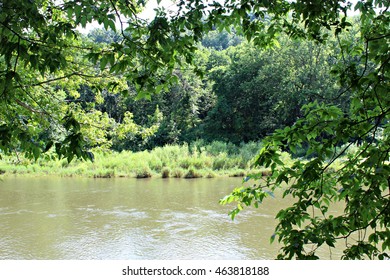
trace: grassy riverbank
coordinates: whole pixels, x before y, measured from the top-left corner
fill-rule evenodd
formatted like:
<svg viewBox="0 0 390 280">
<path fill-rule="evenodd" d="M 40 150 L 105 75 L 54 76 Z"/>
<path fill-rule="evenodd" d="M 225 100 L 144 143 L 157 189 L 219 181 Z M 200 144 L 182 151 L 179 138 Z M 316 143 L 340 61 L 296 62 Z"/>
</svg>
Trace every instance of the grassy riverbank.
<svg viewBox="0 0 390 280">
<path fill-rule="evenodd" d="M 152 151 L 133 152 L 127 151 L 119 152 L 95 152 L 95 162 L 90 162 L 75 160 L 69 163 L 65 160 L 51 160 L 43 158 L 35 162 L 23 158 L 5 157 L 0 161 L 0 172 L 6 176 L 11 174 L 22 175 L 46 175 L 69 176 L 78 176 L 100 178 L 125 177 L 141 178 L 156 177 L 192 178 L 205 177 L 230 176 L 243 176 L 248 173 L 253 172 L 253 157 L 257 154 L 261 147 L 260 143 L 250 143 L 237 146 L 220 142 L 216 142 L 206 145 L 199 142 L 188 145 L 170 145 L 153 149 Z"/>
</svg>

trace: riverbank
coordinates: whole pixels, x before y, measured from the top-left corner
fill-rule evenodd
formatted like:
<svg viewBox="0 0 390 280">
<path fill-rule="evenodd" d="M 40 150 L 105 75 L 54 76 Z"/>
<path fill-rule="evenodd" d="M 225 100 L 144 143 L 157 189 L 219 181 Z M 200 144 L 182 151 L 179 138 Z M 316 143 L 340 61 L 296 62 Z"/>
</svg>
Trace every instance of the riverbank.
<svg viewBox="0 0 390 280">
<path fill-rule="evenodd" d="M 220 142 L 214 142 L 207 145 L 170 145 L 156 148 L 150 151 L 134 152 L 129 151 L 115 152 L 94 152 L 95 158 L 94 162 L 75 160 L 69 163 L 65 159 L 59 160 L 53 160 L 48 156 L 35 161 L 19 157 L 3 157 L 0 163 L 0 172 L 3 176 L 12 175 L 55 175 L 65 177 L 79 176 L 83 177 L 102 178 L 127 177 L 132 178 L 147 178 L 151 177 L 174 178 L 199 178 L 203 177 L 207 178 L 220 177 L 238 177 L 255 172 L 262 172 L 267 173 L 267 170 L 253 169 L 253 159 L 261 147 L 260 143 L 249 143 L 238 146 L 240 147 Z"/>
</svg>

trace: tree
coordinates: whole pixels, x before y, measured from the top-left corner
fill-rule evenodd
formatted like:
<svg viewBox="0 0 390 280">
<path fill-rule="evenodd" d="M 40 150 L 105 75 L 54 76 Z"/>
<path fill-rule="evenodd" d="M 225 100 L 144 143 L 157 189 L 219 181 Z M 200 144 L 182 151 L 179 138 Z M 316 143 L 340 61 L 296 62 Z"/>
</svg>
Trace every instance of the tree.
<svg viewBox="0 0 390 280">
<path fill-rule="evenodd" d="M 342 89 L 338 95 L 350 94 L 351 104 L 347 112 L 338 106 L 313 102 L 304 107 L 304 115 L 291 126 L 278 131 L 264 140 L 264 147 L 260 152 L 255 164 L 271 168 L 272 175 L 263 180 L 260 173 L 247 177 L 259 181 L 251 187 L 241 187 L 221 201 L 225 203 L 238 200 L 237 208 L 231 212 L 233 217 L 246 205 L 258 205 L 269 193 L 285 183 L 289 184 L 283 194 L 295 197 L 297 202 L 276 214 L 279 221 L 273 239 L 277 238 L 283 245 L 279 258 L 316 259 L 316 249 L 321 246 L 333 247 L 338 239 L 344 239 L 347 245 L 344 251 L 344 258 L 389 258 L 390 241 L 390 208 L 389 123 L 390 101 L 388 93 L 389 87 L 389 65 L 390 14 L 388 1 L 358 1 L 354 8 L 359 12 L 360 40 L 356 42 L 340 37 L 352 24 L 347 17 L 348 8 L 352 5 L 343 1 L 281 1 L 276 3 L 272 1 L 226 1 L 223 5 L 214 1 L 212 11 L 201 1 L 187 2 L 181 1 L 182 11 L 173 21 L 177 23 L 183 21 L 193 23 L 193 37 L 197 38 L 217 25 L 222 28 L 231 25 L 242 26 L 242 33 L 256 44 L 262 46 L 275 42 L 278 33 L 286 33 L 294 38 L 303 38 L 322 43 L 330 36 L 335 36 L 341 49 L 340 62 L 332 71 L 337 78 Z M 303 145 L 309 146 L 307 153 L 317 155 L 306 161 L 297 158 L 290 166 L 282 161 L 280 151 L 287 149 L 293 151 Z M 344 213 L 335 217 L 329 213 L 329 204 L 341 202 L 345 203 Z M 346 157 L 338 167 L 335 162 L 342 157 Z M 312 250 L 306 251 L 308 245 L 312 245 Z M 202 12 L 207 18 L 201 20 Z M 356 233 L 356 240 L 350 237 Z"/>
<path fill-rule="evenodd" d="M 390 101 L 388 97 L 389 83 L 389 60 L 390 17 L 388 2 L 376 1 L 376 6 L 384 8 L 379 12 L 374 12 L 374 2 L 359 3 L 354 7 L 361 12 L 359 22 L 361 37 L 357 43 L 347 36 L 343 38 L 340 33 L 349 23 L 344 17 L 337 22 L 347 25 L 334 28 L 334 33 L 339 42 L 341 51 L 339 64 L 334 67 L 332 71 L 337 78 L 342 89 L 337 96 L 349 95 L 350 103 L 348 110 L 339 106 L 323 104 L 316 102 L 304 106 L 304 116 L 290 126 L 277 131 L 263 141 L 264 146 L 257 157 L 256 165 L 270 167 L 272 175 L 264 179 L 258 174 L 252 175 L 244 180 L 253 179 L 259 182 L 251 187 L 244 186 L 235 190 L 232 194 L 223 199 L 222 203 L 238 201 L 237 207 L 231 212 L 232 218 L 246 206 L 253 204 L 258 207 L 262 200 L 284 183 L 289 184 L 283 192 L 283 196 L 293 196 L 297 202 L 285 209 L 280 210 L 276 217 L 279 221 L 272 239 L 277 238 L 283 245 L 279 258 L 316 259 L 316 249 L 322 246 L 334 247 L 338 240 L 345 240 L 346 246 L 343 257 L 347 259 L 374 258 L 388 258 L 390 246 L 389 239 L 390 206 L 389 123 Z M 322 41 L 323 37 L 319 32 L 321 27 L 329 28 L 329 18 L 324 14 L 314 15 L 307 11 L 301 15 L 310 38 Z M 291 164 L 287 164 L 281 160 L 281 150 L 295 151 L 304 145 L 308 147 L 306 155 L 315 154 L 310 160 L 297 159 Z M 332 215 L 329 210 L 334 203 L 345 203 L 344 214 Z M 299 35 L 299 29 L 291 31 L 293 36 Z M 323 8 L 318 1 L 318 8 Z"/>
<path fill-rule="evenodd" d="M 260 50 L 251 44 L 242 44 L 222 52 L 214 52 L 222 59 L 214 59 L 215 67 L 211 67 L 209 76 L 214 82 L 214 89 L 218 98 L 215 107 L 211 110 L 205 123 L 205 133 L 214 139 L 229 141 L 237 144 L 243 141 L 258 141 L 278 128 L 293 124 L 298 118 L 302 117 L 301 107 L 305 104 L 317 100 L 322 103 L 339 104 L 345 107 L 348 102 L 343 98 L 335 98 L 338 94 L 338 88 L 335 78 L 330 76 L 331 67 L 335 65 L 331 51 L 338 49 L 331 43 L 319 45 L 312 42 L 292 40 L 282 36 L 278 38 L 280 46 L 264 50 Z M 224 66 L 218 61 L 225 59 Z"/>
<path fill-rule="evenodd" d="M 150 97 L 152 92 L 159 92 L 178 80 L 173 73 L 176 67 L 188 63 L 194 63 L 194 55 L 199 43 L 209 31 L 235 28 L 237 32 L 260 47 L 276 45 L 278 36 L 283 33 L 293 38 L 303 38 L 323 44 L 330 35 L 338 40 L 340 48 L 340 62 L 332 71 L 343 90 L 338 95 L 349 94 L 351 104 L 347 112 L 335 104 L 331 106 L 324 103 L 312 103 L 305 106 L 304 115 L 291 126 L 278 131 L 265 139 L 256 163 L 270 168 L 273 174 L 263 181 L 258 174 L 249 177 L 261 183 L 234 191 L 224 202 L 238 201 L 238 207 L 232 212 L 233 217 L 245 205 L 258 204 L 272 191 L 284 182 L 289 184 L 283 194 L 295 196 L 297 202 L 277 214 L 279 221 L 275 234 L 283 245 L 279 258 L 316 258 L 315 248 L 326 245 L 333 246 L 338 239 L 348 240 L 344 258 L 387 257 L 390 246 L 390 208 L 389 123 L 390 101 L 388 93 L 390 74 L 390 16 L 388 0 L 357 1 L 354 9 L 359 11 L 360 38 L 357 42 L 341 37 L 352 24 L 346 17 L 351 4 L 343 0 L 253 1 L 178 1 L 178 11 L 171 17 L 162 7 L 150 23 L 136 16 L 145 1 L 125 0 L 38 0 L 34 1 L 6 0 L 0 4 L 0 89 L 1 99 L 0 148 L 4 153 L 20 150 L 35 158 L 54 145 L 59 156 L 90 158 L 79 124 L 63 97 L 67 91 L 76 95 L 78 85 L 86 81 L 98 92 L 103 87 L 116 88 L 125 94 L 128 90 L 121 81 L 132 82 L 140 97 Z M 117 30 L 116 19 L 122 39 L 107 46 L 95 45 L 82 42 L 76 28 L 96 20 L 107 29 Z M 280 161 L 280 150 L 288 149 L 292 151 L 303 145 L 309 146 L 307 153 L 317 155 L 306 162 L 297 158 L 291 166 Z M 41 134 L 53 123 L 58 124 L 62 137 L 41 138 Z M 335 217 L 329 214 L 329 203 L 345 202 L 344 214 Z M 355 233 L 364 233 L 369 229 L 369 233 L 358 235 L 356 241 L 349 238 Z M 314 244 L 314 250 L 305 252 L 307 244 Z M 339 167 L 334 164 L 342 157 L 346 157 Z M 201 69 L 195 68 L 195 72 L 201 75 Z"/>
<path fill-rule="evenodd" d="M 221 33 L 217 30 L 213 30 L 215 31 L 210 31 L 201 41 L 203 46 L 208 48 L 212 48 L 216 50 L 222 50 L 226 49 L 231 46 L 235 46 L 241 43 L 243 39 L 239 37 L 235 34 L 234 30 L 230 31 L 230 33 L 224 29 Z"/>
<path fill-rule="evenodd" d="M 126 81 L 131 81 L 137 88 L 141 97 L 155 90 L 160 91 L 170 81 L 176 80 L 171 75 L 177 52 L 164 41 L 166 23 L 161 15 L 149 24 L 136 15 L 141 9 L 144 1 L 107 0 L 95 1 L 75 1 L 36 0 L 38 1 L 8 0 L 0 4 L 0 31 L 1 37 L 0 60 L 0 91 L 1 97 L 0 112 L 1 116 L 0 127 L 0 148 L 3 153 L 25 152 L 27 156 L 36 159 L 53 146 L 58 155 L 66 157 L 70 160 L 75 156 L 86 159 L 92 159 L 92 155 L 88 150 L 88 144 L 81 131 L 81 126 L 65 97 L 71 95 L 77 98 L 79 94 L 78 90 L 80 86 L 88 86 L 98 96 L 105 90 L 127 93 L 128 89 Z M 101 24 L 107 29 L 116 30 L 116 18 L 120 24 L 120 42 L 116 36 L 111 43 L 97 44 L 85 39 L 77 30 L 78 27 L 86 27 L 86 24 L 95 21 Z M 61 132 L 59 136 L 44 132 L 54 126 Z M 127 18 L 130 23 L 126 27 L 122 17 Z M 42 132 L 46 137 L 41 137 Z"/>
</svg>

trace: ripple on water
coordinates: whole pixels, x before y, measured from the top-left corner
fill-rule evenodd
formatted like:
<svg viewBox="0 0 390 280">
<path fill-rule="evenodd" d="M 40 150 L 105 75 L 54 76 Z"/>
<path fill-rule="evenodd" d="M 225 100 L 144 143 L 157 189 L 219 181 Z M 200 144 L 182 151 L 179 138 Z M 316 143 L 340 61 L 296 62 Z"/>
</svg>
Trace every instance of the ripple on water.
<svg viewBox="0 0 390 280">
<path fill-rule="evenodd" d="M 129 218 L 127 217 L 134 218 L 143 219 L 148 217 L 148 215 L 146 212 L 135 209 L 129 209 L 115 208 L 108 210 L 103 209 L 94 207 L 79 207 L 75 209 L 84 212 L 88 215 L 110 216 L 112 216 L 120 218 Z"/>
<path fill-rule="evenodd" d="M 219 188 L 224 185 L 231 185 L 233 181 L 205 180 L 190 181 L 182 180 L 131 181 L 123 180 L 111 181 L 108 188 L 101 186 L 107 181 L 85 180 L 73 179 L 48 182 L 46 178 L 37 182 L 33 190 L 29 183 L 16 181 L 15 185 L 20 186 L 20 195 L 2 193 L 0 213 L 0 258 L 94 259 L 257 259 L 262 256 L 264 245 L 259 243 L 258 234 L 266 235 L 266 244 L 269 244 L 269 236 L 273 231 L 261 231 L 271 225 L 269 211 L 253 211 L 249 208 L 233 222 L 227 214 L 230 208 L 218 205 L 218 199 L 232 188 Z M 152 187 L 149 182 L 157 182 Z M 131 195 L 132 199 L 123 199 Z M 214 185 L 219 187 L 210 189 Z M 33 191 L 33 195 L 26 195 Z M 47 185 L 54 186 L 48 189 Z"/>
<path fill-rule="evenodd" d="M 54 214 L 50 213 L 52 214 L 47 214 L 46 217 L 49 218 L 55 218 L 59 216 L 58 214 Z"/>
<path fill-rule="evenodd" d="M 132 229 L 131 231 L 123 232 L 117 232 L 114 238 L 106 239 L 107 236 L 91 233 L 83 236 L 77 235 L 69 236 L 67 240 L 57 245 L 57 249 L 61 251 L 64 259 L 70 259 L 77 254 L 77 259 L 150 259 L 150 256 L 147 252 L 147 247 L 154 243 L 153 237 L 146 235 L 140 229 Z"/>
</svg>

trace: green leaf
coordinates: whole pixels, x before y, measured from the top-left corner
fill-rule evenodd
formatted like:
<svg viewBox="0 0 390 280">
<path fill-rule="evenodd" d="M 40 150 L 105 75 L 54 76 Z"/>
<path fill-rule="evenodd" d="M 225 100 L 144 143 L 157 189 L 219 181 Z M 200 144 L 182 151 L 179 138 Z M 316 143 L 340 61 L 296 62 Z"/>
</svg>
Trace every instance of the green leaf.
<svg viewBox="0 0 390 280">
<path fill-rule="evenodd" d="M 80 22 L 82 27 L 85 28 L 87 23 L 87 18 L 84 16 L 80 18 Z"/>
<path fill-rule="evenodd" d="M 102 56 L 101 60 L 100 61 L 100 69 L 103 70 L 104 70 L 108 62 L 108 57 L 106 56 Z"/>
<path fill-rule="evenodd" d="M 78 5 L 75 5 L 74 8 L 74 12 L 76 16 L 76 19 L 80 21 L 81 15 L 82 7 Z"/>
<path fill-rule="evenodd" d="M 70 18 L 70 21 L 73 17 L 74 9 L 72 6 L 68 6 L 67 11 L 67 15 L 69 20 Z"/>
<path fill-rule="evenodd" d="M 162 90 L 164 86 L 165 85 L 157 85 L 155 90 L 156 94 L 159 94 Z"/>
<path fill-rule="evenodd" d="M 116 31 L 116 26 L 114 21 L 110 20 L 108 24 L 109 24 L 110 28 L 114 31 Z"/>
</svg>

